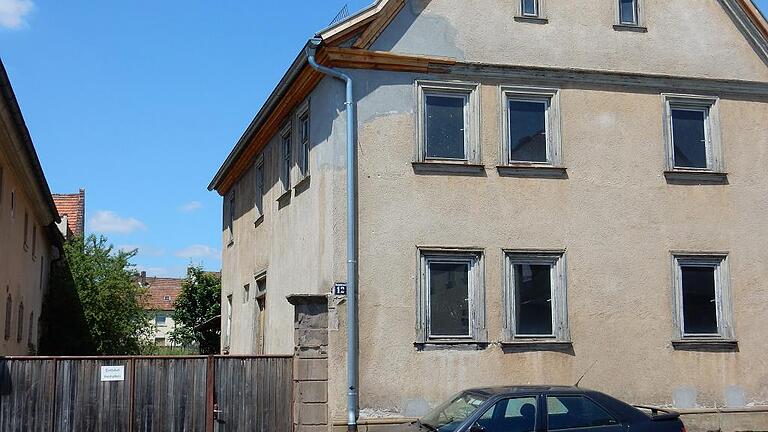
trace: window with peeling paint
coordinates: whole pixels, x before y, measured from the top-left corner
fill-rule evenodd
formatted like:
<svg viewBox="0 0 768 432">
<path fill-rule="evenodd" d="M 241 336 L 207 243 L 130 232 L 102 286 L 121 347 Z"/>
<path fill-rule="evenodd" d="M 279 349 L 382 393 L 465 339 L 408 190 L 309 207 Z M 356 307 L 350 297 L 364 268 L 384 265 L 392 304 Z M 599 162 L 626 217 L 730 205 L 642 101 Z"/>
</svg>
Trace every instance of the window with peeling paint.
<svg viewBox="0 0 768 432">
<path fill-rule="evenodd" d="M 484 292 L 482 272 L 482 255 L 480 251 L 428 250 L 421 252 L 421 271 L 419 279 L 419 322 L 417 343 L 463 341 L 462 342 L 472 341 L 479 342 L 486 340 L 484 313 Z"/>
<path fill-rule="evenodd" d="M 465 107 L 467 98 L 463 95 L 431 94 L 426 96 L 425 101 L 426 105 L 425 110 L 426 119 L 425 124 L 426 146 L 426 159 L 451 159 L 462 160 L 466 159 L 465 142 Z"/>
<path fill-rule="evenodd" d="M 726 255 L 676 255 L 674 259 L 675 263 L 675 294 L 678 329 L 678 337 L 682 339 L 702 339 L 723 338 L 730 339 L 734 337 L 733 330 L 729 279 L 728 274 L 727 259 Z"/>
<path fill-rule="evenodd" d="M 723 151 L 719 121 L 719 101 L 717 97 L 686 95 L 664 94 L 665 112 L 665 135 L 667 142 L 667 170 L 690 173 L 701 172 L 722 173 L 724 169 L 723 156 Z"/>
<path fill-rule="evenodd" d="M 507 341 L 527 341 L 543 339 L 566 342 L 570 340 L 568 325 L 566 294 L 565 260 L 564 251 L 508 251 L 506 255 L 505 312 L 505 327 L 504 331 Z"/>
</svg>

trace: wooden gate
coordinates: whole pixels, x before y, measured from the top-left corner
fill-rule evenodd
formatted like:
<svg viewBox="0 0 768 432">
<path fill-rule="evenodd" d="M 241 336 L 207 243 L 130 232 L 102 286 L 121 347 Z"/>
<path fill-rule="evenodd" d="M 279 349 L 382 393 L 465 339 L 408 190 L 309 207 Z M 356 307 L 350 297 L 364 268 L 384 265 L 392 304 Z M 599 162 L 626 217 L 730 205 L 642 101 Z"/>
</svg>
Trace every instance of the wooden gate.
<svg viewBox="0 0 768 432">
<path fill-rule="evenodd" d="M 253 357 L 201 356 L 177 357 L 152 356 L 148 357 L 12 357 L 0 358 L 0 432 L 166 432 L 208 432 L 253 431 L 290 432 L 292 427 L 293 377 L 293 361 L 291 356 L 257 356 Z"/>
</svg>

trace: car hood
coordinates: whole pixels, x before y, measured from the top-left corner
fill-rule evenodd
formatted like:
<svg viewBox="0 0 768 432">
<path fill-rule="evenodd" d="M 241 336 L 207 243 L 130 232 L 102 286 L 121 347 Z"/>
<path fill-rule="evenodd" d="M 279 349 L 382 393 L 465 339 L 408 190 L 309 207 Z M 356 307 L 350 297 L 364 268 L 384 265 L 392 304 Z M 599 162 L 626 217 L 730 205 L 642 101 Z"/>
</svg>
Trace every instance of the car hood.
<svg viewBox="0 0 768 432">
<path fill-rule="evenodd" d="M 427 432 L 427 429 L 421 428 L 414 422 L 412 423 L 401 424 L 396 426 L 388 426 L 385 430 L 388 432 Z"/>
</svg>

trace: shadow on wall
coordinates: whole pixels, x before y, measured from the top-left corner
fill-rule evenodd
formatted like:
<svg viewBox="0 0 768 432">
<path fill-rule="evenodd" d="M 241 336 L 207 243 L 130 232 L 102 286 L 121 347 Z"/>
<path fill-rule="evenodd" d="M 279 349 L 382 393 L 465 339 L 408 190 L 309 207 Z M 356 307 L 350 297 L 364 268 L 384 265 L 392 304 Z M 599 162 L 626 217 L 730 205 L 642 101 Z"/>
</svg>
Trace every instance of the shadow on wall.
<svg viewBox="0 0 768 432">
<path fill-rule="evenodd" d="M 76 290 L 74 281 L 66 256 L 54 262 L 50 273 L 48 288 L 43 303 L 40 321 L 40 334 L 38 355 L 96 355 L 95 346 L 91 337 L 84 314 L 83 308 Z"/>
</svg>

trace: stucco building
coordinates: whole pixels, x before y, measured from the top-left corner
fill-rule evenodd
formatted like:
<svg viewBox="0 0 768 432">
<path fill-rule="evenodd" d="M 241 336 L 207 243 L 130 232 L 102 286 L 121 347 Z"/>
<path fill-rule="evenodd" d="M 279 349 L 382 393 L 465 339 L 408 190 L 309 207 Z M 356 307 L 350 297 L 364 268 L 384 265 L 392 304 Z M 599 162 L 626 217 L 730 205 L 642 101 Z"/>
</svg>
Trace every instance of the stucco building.
<svg viewBox="0 0 768 432">
<path fill-rule="evenodd" d="M 173 317 L 174 303 L 181 292 L 184 279 L 176 278 L 147 277 L 145 272 L 141 271 L 139 284 L 148 290 L 148 300 L 144 308 L 152 313 L 150 319 L 154 328 L 153 341 L 157 347 L 176 346 L 171 340 L 170 335 L 176 326 Z"/>
<path fill-rule="evenodd" d="M 768 258 L 768 23 L 750 0 L 573 0 L 384 0 L 320 32 L 319 62 L 343 70 L 353 78 L 358 136 L 360 399 L 363 416 L 416 416 L 461 388 L 495 384 L 536 383 L 573 384 L 594 363 L 583 384 L 633 402 L 702 409 L 723 408 L 763 413 L 768 402 L 768 366 L 765 362 Z M 219 170 L 209 187 L 223 196 L 222 349 L 234 353 L 294 353 L 294 308 L 285 298 L 297 293 L 327 297 L 328 422 L 344 418 L 346 393 L 345 297 L 333 295 L 334 284 L 345 282 L 345 110 L 343 85 L 311 68 L 302 51 Z"/>
<path fill-rule="evenodd" d="M 0 341 L 0 355 L 24 355 L 37 352 L 39 333 L 39 323 L 43 299 L 48 286 L 48 279 L 52 262 L 60 258 L 62 238 L 56 225 L 60 220 L 48 185 L 4 67 L 0 61 L 0 291 L 2 322 L 2 337 Z"/>
</svg>

